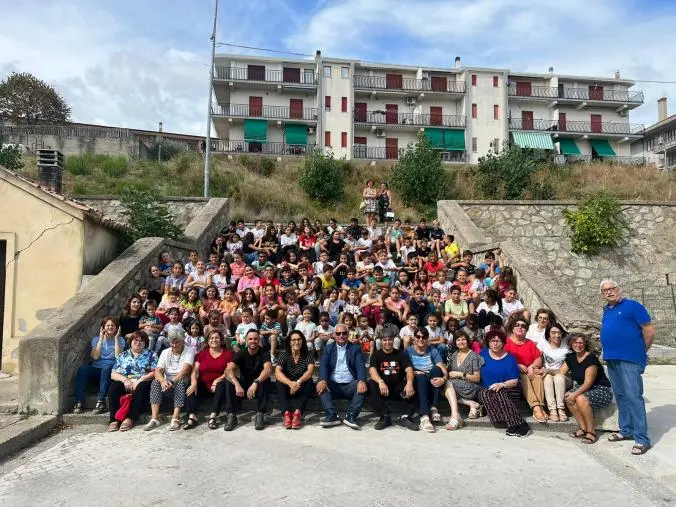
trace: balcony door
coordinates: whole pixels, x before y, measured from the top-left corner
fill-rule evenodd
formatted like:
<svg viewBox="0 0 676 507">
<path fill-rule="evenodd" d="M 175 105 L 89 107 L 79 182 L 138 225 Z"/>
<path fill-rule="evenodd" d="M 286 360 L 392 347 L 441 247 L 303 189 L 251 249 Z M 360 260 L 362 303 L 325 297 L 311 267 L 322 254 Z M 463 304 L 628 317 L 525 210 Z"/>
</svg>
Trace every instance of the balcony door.
<svg viewBox="0 0 676 507">
<path fill-rule="evenodd" d="M 522 111 L 522 129 L 527 130 L 532 130 L 534 125 L 533 112 L 531 111 Z"/>
<path fill-rule="evenodd" d="M 283 67 L 283 82 L 292 83 L 300 83 L 301 74 L 299 68 L 291 68 Z"/>
<path fill-rule="evenodd" d="M 354 110 L 355 121 L 358 122 L 366 123 L 367 119 L 367 103 L 355 103 Z"/>
<path fill-rule="evenodd" d="M 255 65 L 247 65 L 247 79 L 254 81 L 265 81 L 265 66 Z"/>
<path fill-rule="evenodd" d="M 441 126 L 443 120 L 442 111 L 442 107 L 434 106 L 430 106 L 430 124 L 434 126 Z"/>
<path fill-rule="evenodd" d="M 386 104 L 386 123 L 391 124 L 398 124 L 398 104 Z"/>
<path fill-rule="evenodd" d="M 431 90 L 437 92 L 443 92 L 447 91 L 448 85 L 447 77 L 443 76 L 431 76 Z"/>
<path fill-rule="evenodd" d="M 303 119 L 303 99 L 290 99 L 290 119 Z"/>
<path fill-rule="evenodd" d="M 594 133 L 602 133 L 602 115 L 592 114 L 590 118 L 591 122 L 591 132 Z"/>
<path fill-rule="evenodd" d="M 528 82 L 522 81 L 520 82 L 516 82 L 516 95 L 519 96 L 523 96 L 528 97 L 532 96 L 532 86 L 531 82 Z"/>
<path fill-rule="evenodd" d="M 363 136 L 354 136 L 353 141 L 353 152 L 355 158 L 367 158 L 367 138 Z"/>
<path fill-rule="evenodd" d="M 565 131 L 567 130 L 566 119 L 566 113 L 559 113 L 558 126 L 558 130 L 561 131 Z"/>
<path fill-rule="evenodd" d="M 398 159 L 398 138 L 385 138 L 385 144 L 386 152 L 385 154 L 387 159 Z"/>
<path fill-rule="evenodd" d="M 263 98 L 259 96 L 249 96 L 249 112 L 248 116 L 255 117 L 261 117 L 262 115 L 263 102 Z"/>
<path fill-rule="evenodd" d="M 403 89 L 403 78 L 401 74 L 386 74 L 386 89 Z"/>
<path fill-rule="evenodd" d="M 604 90 L 602 86 L 592 85 L 593 86 L 589 86 L 589 99 L 592 100 L 603 100 L 604 92 Z"/>
</svg>

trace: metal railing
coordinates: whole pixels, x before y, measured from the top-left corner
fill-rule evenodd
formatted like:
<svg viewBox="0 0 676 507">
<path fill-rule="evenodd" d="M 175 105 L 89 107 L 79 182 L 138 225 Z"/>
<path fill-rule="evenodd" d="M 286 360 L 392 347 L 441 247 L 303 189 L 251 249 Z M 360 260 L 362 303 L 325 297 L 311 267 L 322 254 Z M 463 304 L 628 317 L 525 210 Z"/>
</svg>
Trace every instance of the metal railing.
<svg viewBox="0 0 676 507">
<path fill-rule="evenodd" d="M 390 147 L 368 147 L 367 145 L 355 144 L 352 149 L 352 158 L 359 159 L 384 160 L 390 159 L 393 160 L 399 159 L 406 152 L 406 148 Z M 440 151 L 440 156 L 443 162 L 456 162 L 461 163 L 467 160 L 465 151 Z"/>
<path fill-rule="evenodd" d="M 624 91 L 601 89 L 596 90 L 585 88 L 568 88 L 560 89 L 555 87 L 535 86 L 521 86 L 513 84 L 508 87 L 508 95 L 514 97 L 553 99 L 559 98 L 577 100 L 592 100 L 612 102 L 633 103 L 644 103 L 644 95 L 642 91 Z"/>
<path fill-rule="evenodd" d="M 593 159 L 591 155 L 562 155 L 564 163 L 568 164 L 583 163 L 590 163 L 594 161 L 602 161 L 605 163 L 613 163 L 625 165 L 632 165 L 641 166 L 647 164 L 647 158 L 640 156 L 613 156 L 603 157 L 600 159 Z"/>
<path fill-rule="evenodd" d="M 250 69 L 246 67 L 222 67 L 216 66 L 214 69 L 214 80 L 250 81 L 261 82 L 280 83 L 292 85 L 317 86 L 317 81 L 316 74 L 312 71 L 308 69 L 300 69 L 300 74 L 292 73 L 284 70 Z"/>
<path fill-rule="evenodd" d="M 389 124 L 394 125 L 436 126 L 453 127 L 464 127 L 466 119 L 464 115 L 441 115 L 433 114 L 401 113 L 381 110 L 369 111 L 358 111 L 354 110 L 354 122 L 368 124 L 385 125 Z"/>
<path fill-rule="evenodd" d="M 353 76 L 353 87 L 356 89 L 394 90 L 447 93 L 465 93 L 465 81 L 452 81 L 448 79 L 444 82 L 430 79 L 403 78 L 394 79 L 381 76 L 358 75 L 358 74 Z"/>
<path fill-rule="evenodd" d="M 289 144 L 281 142 L 258 142 L 238 140 L 212 140 L 212 150 L 216 153 L 240 153 L 244 154 L 246 153 L 270 155 L 287 155 L 302 156 L 313 152 L 316 148 L 316 144 Z"/>
<path fill-rule="evenodd" d="M 543 120 L 539 119 L 528 120 L 520 118 L 511 118 L 509 121 L 509 128 L 513 130 L 559 131 L 560 132 L 583 133 L 615 134 L 618 135 L 641 135 L 645 128 L 643 124 L 635 124 L 611 122 L 573 121 Z"/>
<path fill-rule="evenodd" d="M 212 104 L 212 114 L 215 116 L 238 117 L 245 117 L 271 119 L 290 119 L 310 121 L 316 121 L 318 117 L 318 108 L 293 108 L 285 106 L 276 106 L 264 105 L 259 107 L 251 106 L 244 104 Z"/>
<path fill-rule="evenodd" d="M 9 135 L 38 135 L 64 137 L 102 137 L 122 139 L 134 137 L 130 130 L 125 128 L 110 127 L 82 126 L 56 125 L 24 125 L 20 126 L 0 126 L 0 134 Z"/>
</svg>

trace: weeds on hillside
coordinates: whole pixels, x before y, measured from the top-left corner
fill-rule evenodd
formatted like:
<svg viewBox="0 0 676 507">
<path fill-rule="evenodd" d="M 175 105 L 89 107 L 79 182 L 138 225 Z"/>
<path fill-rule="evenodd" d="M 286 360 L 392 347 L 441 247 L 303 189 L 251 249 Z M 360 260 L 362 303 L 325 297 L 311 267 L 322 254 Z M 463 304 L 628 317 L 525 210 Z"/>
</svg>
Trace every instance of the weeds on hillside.
<svg viewBox="0 0 676 507">
<path fill-rule="evenodd" d="M 65 170 L 71 174 L 77 176 L 88 176 L 93 174 L 95 170 L 99 169 L 107 176 L 114 178 L 119 178 L 128 172 L 129 162 L 127 158 L 122 156 L 84 154 L 82 155 L 74 155 L 65 157 Z"/>
</svg>

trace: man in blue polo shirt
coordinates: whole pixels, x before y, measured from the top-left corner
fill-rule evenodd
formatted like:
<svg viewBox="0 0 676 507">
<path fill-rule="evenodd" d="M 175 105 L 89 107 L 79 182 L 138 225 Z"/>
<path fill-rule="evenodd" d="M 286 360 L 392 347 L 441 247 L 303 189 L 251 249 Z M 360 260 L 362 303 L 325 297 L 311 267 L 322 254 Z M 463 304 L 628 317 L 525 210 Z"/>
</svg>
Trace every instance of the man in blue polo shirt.
<svg viewBox="0 0 676 507">
<path fill-rule="evenodd" d="M 647 351 L 651 347 L 655 334 L 655 328 L 647 311 L 639 302 L 622 297 L 620 288 L 614 280 L 603 280 L 600 285 L 601 292 L 608 304 L 604 307 L 601 329 L 601 342 L 603 350 L 603 357 L 608 367 L 608 372 L 619 413 L 619 433 L 612 433 L 608 439 L 611 443 L 626 440 L 635 440 L 631 453 L 635 455 L 645 454 L 651 447 L 647 429 L 647 419 L 643 391 L 642 375 L 647 363 Z"/>
</svg>

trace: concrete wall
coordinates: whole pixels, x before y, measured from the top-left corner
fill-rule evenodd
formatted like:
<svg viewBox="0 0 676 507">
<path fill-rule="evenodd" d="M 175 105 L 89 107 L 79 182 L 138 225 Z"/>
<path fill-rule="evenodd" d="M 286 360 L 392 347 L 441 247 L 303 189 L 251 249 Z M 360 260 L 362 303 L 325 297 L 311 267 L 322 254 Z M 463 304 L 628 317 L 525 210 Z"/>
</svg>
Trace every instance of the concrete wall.
<svg viewBox="0 0 676 507">
<path fill-rule="evenodd" d="M 137 241 L 84 286 L 82 290 L 70 299 L 56 312 L 34 329 L 20 342 L 19 357 L 21 373 L 19 380 L 19 392 L 20 408 L 21 412 L 61 413 L 70 407 L 74 376 L 79 366 L 87 359 L 89 342 L 98 331 L 102 318 L 107 315 L 119 315 L 124 302 L 143 282 L 151 265 L 155 264 L 161 251 L 168 250 L 174 259 L 186 259 L 188 249 L 197 248 L 203 255 L 218 231 L 229 222 L 229 199 L 211 199 L 186 228 L 185 242 L 168 241 L 161 238 L 145 238 Z"/>
<path fill-rule="evenodd" d="M 362 98 L 358 96 L 353 96 L 353 79 L 354 67 L 348 63 L 328 60 L 324 60 L 322 69 L 320 69 L 319 79 L 321 80 L 319 103 L 319 113 L 322 119 L 320 123 L 324 127 L 320 133 L 320 142 L 324 143 L 324 131 L 331 131 L 331 147 L 324 146 L 326 152 L 331 151 L 336 158 L 351 158 L 351 148 L 353 141 L 353 114 L 354 102 Z M 348 97 L 348 104 L 347 111 L 343 112 L 341 106 L 342 97 Z M 329 112 L 324 107 L 326 95 L 331 97 L 331 107 Z M 344 131 L 347 135 L 347 147 L 341 147 L 341 135 Z M 341 67 L 348 67 L 348 78 L 341 77 Z M 331 77 L 324 77 L 324 68 L 331 68 Z"/>
<path fill-rule="evenodd" d="M 175 222 L 181 229 L 185 229 L 201 210 L 208 203 L 209 199 L 197 197 L 168 197 L 163 199 L 163 202 L 167 204 L 168 208 L 175 218 Z M 122 214 L 122 208 L 119 197 L 107 195 L 101 196 L 88 196 L 74 196 L 73 198 L 88 205 L 100 211 L 106 216 L 121 223 L 126 223 L 126 219 Z"/>
<path fill-rule="evenodd" d="M 478 163 L 478 159 L 490 152 L 495 139 L 497 139 L 500 146 L 507 137 L 507 123 L 508 114 L 507 93 L 504 84 L 504 75 L 497 88 L 493 86 L 493 76 L 500 75 L 499 71 L 491 70 L 483 71 L 471 69 L 467 72 L 468 76 L 467 88 L 468 92 L 466 105 L 468 130 L 467 149 L 471 163 Z M 477 118 L 472 118 L 472 104 L 477 104 Z M 494 119 L 494 105 L 499 107 L 499 119 Z M 473 152 L 472 138 L 477 138 L 477 151 Z M 476 86 L 472 86 L 471 75 L 477 75 Z"/>
<path fill-rule="evenodd" d="M 120 155 L 131 158 L 139 158 L 139 140 L 134 136 L 120 138 L 89 136 L 64 136 L 17 133 L 13 134 L 3 134 L 3 143 L 12 143 L 23 144 L 33 151 L 37 149 L 57 149 L 65 156 L 86 154 L 84 153 L 95 154 Z"/>
</svg>

